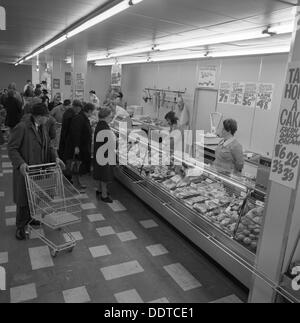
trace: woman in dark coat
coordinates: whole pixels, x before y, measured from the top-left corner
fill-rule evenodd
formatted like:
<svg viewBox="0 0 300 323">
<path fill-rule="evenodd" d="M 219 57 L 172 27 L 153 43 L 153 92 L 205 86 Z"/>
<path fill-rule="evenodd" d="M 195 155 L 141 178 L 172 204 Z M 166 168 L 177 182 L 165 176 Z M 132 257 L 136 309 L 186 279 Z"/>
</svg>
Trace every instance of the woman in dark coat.
<svg viewBox="0 0 300 323">
<path fill-rule="evenodd" d="M 68 161 L 73 160 L 75 156 L 81 163 L 80 172 L 82 174 L 89 173 L 91 164 L 91 152 L 92 134 L 92 130 L 89 119 L 91 117 L 95 107 L 92 103 L 86 103 L 81 112 L 74 116 L 71 121 L 70 128 L 66 142 L 64 158 Z M 76 187 L 81 190 L 85 188 L 79 181 L 79 174 L 74 174 L 74 177 L 72 177 L 73 182 Z"/>
<path fill-rule="evenodd" d="M 10 129 L 13 129 L 20 121 L 22 117 L 22 103 L 15 97 L 15 93 L 12 89 L 8 91 L 8 96 L 5 100 L 4 102 L 4 106 L 7 112 L 5 125 L 6 124 Z"/>
<path fill-rule="evenodd" d="M 99 189 L 96 193 L 97 198 L 100 198 L 101 194 L 101 200 L 107 203 L 112 203 L 113 201 L 110 197 L 108 191 L 108 184 L 113 181 L 113 168 L 116 163 L 116 141 L 115 136 L 108 124 L 112 121 L 113 117 L 112 110 L 108 107 L 100 108 L 98 116 L 99 117 L 99 121 L 96 128 L 94 136 L 94 163 L 93 167 L 94 173 L 94 179 L 99 181 Z"/>
</svg>

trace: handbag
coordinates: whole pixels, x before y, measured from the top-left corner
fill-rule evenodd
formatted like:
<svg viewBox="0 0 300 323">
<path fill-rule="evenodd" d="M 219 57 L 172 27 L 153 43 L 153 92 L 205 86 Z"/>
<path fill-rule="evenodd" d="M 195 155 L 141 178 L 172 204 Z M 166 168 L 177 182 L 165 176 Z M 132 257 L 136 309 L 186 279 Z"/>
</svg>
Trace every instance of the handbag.
<svg viewBox="0 0 300 323">
<path fill-rule="evenodd" d="M 67 161 L 67 168 L 69 173 L 72 174 L 76 175 L 80 173 L 80 167 L 83 161 L 79 160 L 79 155 L 75 155 L 74 153 L 73 159 Z"/>
</svg>

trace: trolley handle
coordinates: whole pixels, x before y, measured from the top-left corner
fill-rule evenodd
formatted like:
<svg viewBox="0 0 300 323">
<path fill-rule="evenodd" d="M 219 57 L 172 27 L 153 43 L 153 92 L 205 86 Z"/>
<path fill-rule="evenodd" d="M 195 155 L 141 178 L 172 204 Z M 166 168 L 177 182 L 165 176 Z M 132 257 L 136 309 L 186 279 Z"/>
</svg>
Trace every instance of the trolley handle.
<svg viewBox="0 0 300 323">
<path fill-rule="evenodd" d="M 57 163 L 46 163 L 48 164 L 31 165 L 30 166 L 28 165 L 25 172 L 27 174 L 35 172 L 44 171 L 48 169 L 55 168 L 59 167 L 58 166 Z"/>
</svg>

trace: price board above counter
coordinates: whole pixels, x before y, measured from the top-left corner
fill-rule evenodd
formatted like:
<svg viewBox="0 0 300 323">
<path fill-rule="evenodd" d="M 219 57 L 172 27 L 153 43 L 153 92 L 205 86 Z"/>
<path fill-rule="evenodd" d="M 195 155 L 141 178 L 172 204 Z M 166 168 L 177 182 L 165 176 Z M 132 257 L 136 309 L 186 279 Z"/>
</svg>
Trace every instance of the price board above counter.
<svg viewBox="0 0 300 323">
<path fill-rule="evenodd" d="M 297 185 L 300 160 L 300 62 L 294 62 L 289 65 L 287 76 L 284 87 L 279 116 L 279 122 L 276 135 L 274 156 L 272 162 L 270 179 L 292 189 L 296 189 Z"/>
</svg>

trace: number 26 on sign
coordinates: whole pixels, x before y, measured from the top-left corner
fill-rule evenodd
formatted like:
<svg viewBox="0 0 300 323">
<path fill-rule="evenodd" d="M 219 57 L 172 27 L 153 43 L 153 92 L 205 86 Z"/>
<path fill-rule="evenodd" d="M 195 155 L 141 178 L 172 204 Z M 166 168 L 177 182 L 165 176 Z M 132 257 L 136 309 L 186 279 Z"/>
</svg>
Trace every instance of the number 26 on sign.
<svg viewBox="0 0 300 323">
<path fill-rule="evenodd" d="M 277 145 L 275 151 L 275 159 L 273 160 L 272 169 L 272 173 L 277 173 L 278 175 L 282 175 L 282 181 L 288 181 L 290 182 L 294 180 L 296 170 L 299 164 L 299 159 L 300 159 L 298 154 L 291 151 L 287 151 L 287 147 L 286 147 L 282 145 Z"/>
</svg>

